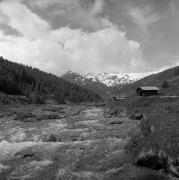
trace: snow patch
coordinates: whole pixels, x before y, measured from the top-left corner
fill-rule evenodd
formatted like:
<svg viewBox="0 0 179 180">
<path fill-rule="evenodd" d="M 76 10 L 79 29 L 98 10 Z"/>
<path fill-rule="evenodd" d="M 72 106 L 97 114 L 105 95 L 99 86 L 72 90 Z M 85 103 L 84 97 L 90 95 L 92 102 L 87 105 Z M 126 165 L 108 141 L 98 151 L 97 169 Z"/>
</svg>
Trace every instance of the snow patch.
<svg viewBox="0 0 179 180">
<path fill-rule="evenodd" d="M 109 87 L 113 86 L 117 86 L 126 84 L 130 84 L 145 77 L 155 73 L 150 72 L 146 73 L 114 73 L 108 72 L 105 72 L 101 73 L 93 73 L 81 74 L 79 75 L 85 78 L 90 79 L 94 82 L 100 82 L 108 86 Z"/>
</svg>

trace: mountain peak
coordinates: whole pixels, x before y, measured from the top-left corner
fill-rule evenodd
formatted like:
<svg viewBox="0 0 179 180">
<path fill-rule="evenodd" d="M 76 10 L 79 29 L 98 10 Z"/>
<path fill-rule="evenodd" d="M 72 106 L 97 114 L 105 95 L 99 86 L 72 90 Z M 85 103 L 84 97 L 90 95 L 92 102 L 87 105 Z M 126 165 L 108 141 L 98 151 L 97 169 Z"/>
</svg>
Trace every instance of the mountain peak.
<svg viewBox="0 0 179 180">
<path fill-rule="evenodd" d="M 140 79 L 153 73 L 117 73 L 107 72 L 97 73 L 93 72 L 89 73 L 77 73 L 70 71 L 67 72 L 67 73 L 62 76 L 62 78 L 70 82 L 86 88 L 87 89 L 94 92 L 102 97 L 111 97 L 112 94 L 120 89 L 125 85 L 131 84 Z"/>
<path fill-rule="evenodd" d="M 88 79 L 92 79 L 97 82 L 98 81 L 104 84 L 109 87 L 119 87 L 127 84 L 131 84 L 132 83 L 149 75 L 154 74 L 152 73 L 120 73 L 116 73 L 108 72 L 96 73 L 92 72 L 87 74 L 81 73 L 80 76 L 81 76 Z"/>
</svg>

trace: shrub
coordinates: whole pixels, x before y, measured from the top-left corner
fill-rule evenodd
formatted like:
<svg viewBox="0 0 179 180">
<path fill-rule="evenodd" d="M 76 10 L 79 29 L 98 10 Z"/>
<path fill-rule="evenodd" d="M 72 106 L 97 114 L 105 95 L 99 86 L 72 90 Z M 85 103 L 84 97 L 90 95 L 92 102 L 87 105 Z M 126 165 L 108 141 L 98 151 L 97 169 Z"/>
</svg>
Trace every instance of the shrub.
<svg viewBox="0 0 179 180">
<path fill-rule="evenodd" d="M 141 119 L 140 130 L 140 134 L 135 135 L 133 134 L 129 142 L 126 146 L 126 150 L 129 156 L 133 163 L 140 166 L 147 167 L 153 169 L 162 169 L 166 172 L 172 175 L 177 174 L 178 164 L 179 164 L 177 159 L 179 156 L 179 129 L 177 128 L 179 125 L 179 100 L 176 98 L 166 98 L 162 99 L 158 98 L 159 99 L 151 98 L 141 98 L 137 100 L 135 99 L 128 107 L 128 113 L 135 112 L 135 110 L 139 110 L 143 112 L 145 116 Z M 135 180 L 162 179 L 167 179 L 162 176 L 148 174 L 135 179 Z M 135 113 L 132 117 L 135 118 Z"/>
<path fill-rule="evenodd" d="M 168 88 L 169 86 L 168 82 L 165 80 L 164 79 L 162 86 L 162 88 Z"/>
<path fill-rule="evenodd" d="M 138 165 L 144 167 L 146 167 L 157 170 L 164 169 L 166 169 L 167 165 L 167 158 L 163 156 L 153 155 L 148 155 L 147 153 L 147 155 L 143 157 L 138 159 L 136 163 Z"/>
</svg>

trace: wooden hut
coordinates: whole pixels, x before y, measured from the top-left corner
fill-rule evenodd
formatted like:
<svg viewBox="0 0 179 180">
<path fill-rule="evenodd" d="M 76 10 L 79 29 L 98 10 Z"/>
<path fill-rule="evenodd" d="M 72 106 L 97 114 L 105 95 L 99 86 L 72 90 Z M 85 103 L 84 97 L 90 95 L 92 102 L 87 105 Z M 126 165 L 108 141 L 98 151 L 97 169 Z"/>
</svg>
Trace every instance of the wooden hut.
<svg viewBox="0 0 179 180">
<path fill-rule="evenodd" d="M 159 88 L 157 87 L 146 86 L 144 87 L 138 87 L 136 91 L 137 95 L 140 96 L 149 96 L 158 95 L 159 93 Z"/>
</svg>

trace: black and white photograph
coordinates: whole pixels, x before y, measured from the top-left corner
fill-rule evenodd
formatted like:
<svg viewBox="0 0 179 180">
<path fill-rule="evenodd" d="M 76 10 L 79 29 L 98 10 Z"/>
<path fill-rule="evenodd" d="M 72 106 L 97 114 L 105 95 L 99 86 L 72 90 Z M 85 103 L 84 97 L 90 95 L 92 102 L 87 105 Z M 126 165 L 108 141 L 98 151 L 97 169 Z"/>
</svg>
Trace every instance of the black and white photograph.
<svg viewBox="0 0 179 180">
<path fill-rule="evenodd" d="M 0 0 L 0 180 L 179 180 L 179 0 Z"/>
</svg>

